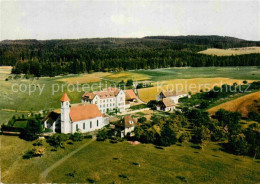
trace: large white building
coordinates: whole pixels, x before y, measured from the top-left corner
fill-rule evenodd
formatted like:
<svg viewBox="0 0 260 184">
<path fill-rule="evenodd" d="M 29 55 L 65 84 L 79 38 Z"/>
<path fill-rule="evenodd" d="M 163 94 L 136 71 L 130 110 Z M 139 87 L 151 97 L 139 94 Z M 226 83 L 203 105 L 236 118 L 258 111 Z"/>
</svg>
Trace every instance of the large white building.
<svg viewBox="0 0 260 184">
<path fill-rule="evenodd" d="M 126 98 L 126 95 L 124 91 L 120 89 L 116 88 L 108 88 L 101 91 L 96 91 L 91 93 L 87 92 L 84 93 L 82 97 L 82 102 L 86 102 L 88 103 L 97 105 L 98 109 L 103 113 L 107 113 L 109 111 L 113 111 L 111 110 L 117 109 L 121 112 L 124 112 L 126 108 L 125 102 Z"/>
<path fill-rule="evenodd" d="M 66 93 L 65 93 L 61 99 L 61 107 L 60 111 L 58 110 L 49 112 L 45 118 L 44 119 L 44 128 L 48 128 L 52 130 L 53 132 L 68 133 L 72 133 L 72 134 L 78 131 L 82 132 L 83 133 L 97 130 L 102 128 L 109 123 L 109 118 L 105 115 L 101 113 L 96 104 L 88 104 L 84 103 L 80 104 L 70 104 L 70 100 Z"/>
</svg>

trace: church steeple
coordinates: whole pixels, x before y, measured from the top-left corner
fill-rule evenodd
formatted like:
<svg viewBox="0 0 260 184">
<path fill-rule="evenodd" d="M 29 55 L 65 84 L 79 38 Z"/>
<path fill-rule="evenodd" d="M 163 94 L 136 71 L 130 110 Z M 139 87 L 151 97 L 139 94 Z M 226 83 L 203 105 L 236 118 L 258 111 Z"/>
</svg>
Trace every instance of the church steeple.
<svg viewBox="0 0 260 184">
<path fill-rule="evenodd" d="M 69 102 L 70 100 L 66 93 L 64 93 L 64 94 L 60 101 L 61 101 L 61 132 L 64 133 L 71 133 L 70 124 L 70 102 Z"/>
<path fill-rule="evenodd" d="M 66 93 L 64 93 L 64 94 L 60 101 L 62 102 L 69 101 L 70 101 L 70 100 Z"/>
</svg>

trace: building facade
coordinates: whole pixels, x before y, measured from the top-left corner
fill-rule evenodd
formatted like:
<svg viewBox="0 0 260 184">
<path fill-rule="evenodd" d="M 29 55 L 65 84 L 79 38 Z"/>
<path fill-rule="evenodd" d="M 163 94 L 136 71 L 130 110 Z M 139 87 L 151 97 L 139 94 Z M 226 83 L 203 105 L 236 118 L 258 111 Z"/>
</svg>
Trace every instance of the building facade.
<svg viewBox="0 0 260 184">
<path fill-rule="evenodd" d="M 90 92 L 85 92 L 82 97 L 82 102 L 84 103 L 88 103 L 97 105 L 98 109 L 103 113 L 107 113 L 109 111 L 114 111 L 112 110 L 117 109 L 121 112 L 124 112 L 126 108 L 125 103 L 126 96 L 124 91 L 120 89 L 116 88 L 108 88 L 101 91 L 96 92 L 88 93 Z"/>
<path fill-rule="evenodd" d="M 60 113 L 51 111 L 53 112 L 48 113 L 46 117 L 44 119 L 44 128 L 48 128 L 52 130 L 54 132 L 63 133 L 68 134 L 66 133 L 70 133 L 72 134 L 78 131 L 82 132 L 83 133 L 97 130 L 102 128 L 109 123 L 109 117 L 108 117 L 101 113 L 96 104 L 88 104 L 84 103 L 78 104 L 70 104 L 70 100 L 67 95 L 66 92 L 61 99 L 61 106 Z"/>
</svg>

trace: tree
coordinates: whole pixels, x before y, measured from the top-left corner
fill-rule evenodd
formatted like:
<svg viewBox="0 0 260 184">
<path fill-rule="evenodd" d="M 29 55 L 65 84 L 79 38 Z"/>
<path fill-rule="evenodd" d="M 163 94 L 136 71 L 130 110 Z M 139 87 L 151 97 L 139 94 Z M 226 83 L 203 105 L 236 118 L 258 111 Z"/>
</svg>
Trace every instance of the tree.
<svg viewBox="0 0 260 184">
<path fill-rule="evenodd" d="M 156 107 L 158 102 L 156 100 L 152 100 L 147 103 L 147 107 L 151 108 L 152 110 L 156 110 Z"/>
<path fill-rule="evenodd" d="M 65 134 L 55 134 L 51 136 L 47 139 L 47 141 L 50 145 L 55 147 L 56 149 L 59 145 L 61 148 L 64 148 L 64 144 L 63 143 L 69 139 L 69 135 Z"/>
<path fill-rule="evenodd" d="M 106 130 L 104 129 L 100 130 L 99 129 L 97 136 L 97 141 L 106 141 L 104 140 L 108 139 L 108 134 Z"/>
<path fill-rule="evenodd" d="M 134 80 L 130 79 L 128 81 L 127 79 L 126 86 L 133 86 L 133 81 Z"/>
<path fill-rule="evenodd" d="M 210 130 L 203 125 L 201 127 L 197 127 L 194 129 L 193 142 L 201 144 L 202 148 L 204 147 L 202 146 L 205 146 L 209 140 L 211 136 L 211 134 Z"/>
<path fill-rule="evenodd" d="M 138 123 L 142 123 L 141 124 L 147 121 L 148 120 L 144 117 L 142 117 L 138 119 Z"/>
<path fill-rule="evenodd" d="M 243 133 L 236 135 L 232 135 L 229 140 L 230 147 L 234 154 L 243 155 L 247 154 L 248 152 L 248 146 L 245 135 Z"/>
<path fill-rule="evenodd" d="M 161 136 L 158 138 L 157 143 L 162 146 L 169 146 L 176 143 L 177 141 L 177 137 L 173 127 L 172 126 L 169 122 L 166 122 L 161 131 Z"/>
<path fill-rule="evenodd" d="M 42 132 L 42 128 L 41 121 L 37 119 L 33 118 L 29 119 L 28 118 L 27 125 L 25 128 L 21 133 L 20 137 L 26 140 L 31 141 L 36 139 L 40 137 L 39 136 Z"/>
</svg>

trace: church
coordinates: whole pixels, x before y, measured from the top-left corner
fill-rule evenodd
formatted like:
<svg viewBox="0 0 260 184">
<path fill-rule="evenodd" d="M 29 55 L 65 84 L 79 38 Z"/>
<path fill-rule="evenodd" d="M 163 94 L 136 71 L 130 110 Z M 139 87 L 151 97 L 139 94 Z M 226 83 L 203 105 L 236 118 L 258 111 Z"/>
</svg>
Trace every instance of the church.
<svg viewBox="0 0 260 184">
<path fill-rule="evenodd" d="M 66 93 L 65 93 L 61 99 L 61 109 L 57 109 L 48 113 L 46 117 L 43 120 L 44 128 L 48 128 L 49 129 L 53 132 L 62 133 L 66 133 L 64 134 L 70 133 L 72 134 L 78 131 L 82 132 L 83 133 L 97 130 L 102 128 L 109 123 L 109 117 L 106 115 L 101 113 L 99 109 L 96 104 L 89 104 L 85 103 L 75 104 L 70 104 L 70 100 Z"/>
</svg>

